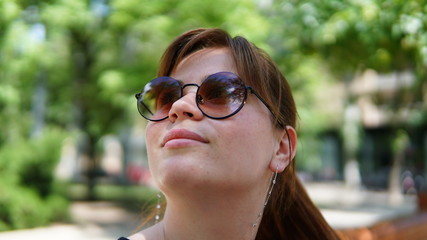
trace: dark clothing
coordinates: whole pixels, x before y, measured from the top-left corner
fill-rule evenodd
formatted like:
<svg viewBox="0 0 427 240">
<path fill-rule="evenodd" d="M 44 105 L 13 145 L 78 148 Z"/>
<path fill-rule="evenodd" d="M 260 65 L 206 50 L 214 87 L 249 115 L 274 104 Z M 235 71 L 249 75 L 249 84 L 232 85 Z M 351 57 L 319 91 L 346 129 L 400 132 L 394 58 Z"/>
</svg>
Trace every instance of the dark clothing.
<svg viewBox="0 0 427 240">
<path fill-rule="evenodd" d="M 123 237 L 121 237 L 117 240 L 128 240 L 130 239 Z"/>
</svg>

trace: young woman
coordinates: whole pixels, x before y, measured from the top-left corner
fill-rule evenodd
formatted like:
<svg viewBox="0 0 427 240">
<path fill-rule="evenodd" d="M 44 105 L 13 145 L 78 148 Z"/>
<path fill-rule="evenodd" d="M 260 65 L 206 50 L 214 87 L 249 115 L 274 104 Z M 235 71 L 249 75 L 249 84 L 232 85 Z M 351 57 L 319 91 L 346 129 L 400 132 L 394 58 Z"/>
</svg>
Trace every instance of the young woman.
<svg viewBox="0 0 427 240">
<path fill-rule="evenodd" d="M 309 198 L 296 175 L 294 158 L 296 151 L 297 135 L 295 130 L 297 113 L 289 85 L 272 60 L 262 51 L 242 37 L 232 37 L 221 29 L 197 29 L 182 34 L 168 47 L 162 58 L 157 78 L 146 85 L 141 93 L 137 94 L 138 110 L 149 121 L 146 131 L 147 150 L 151 174 L 167 202 L 162 221 L 130 237 L 133 240 L 225 239 L 229 240 L 236 239 L 339 239 L 334 231 L 326 222 L 319 211 Z"/>
</svg>

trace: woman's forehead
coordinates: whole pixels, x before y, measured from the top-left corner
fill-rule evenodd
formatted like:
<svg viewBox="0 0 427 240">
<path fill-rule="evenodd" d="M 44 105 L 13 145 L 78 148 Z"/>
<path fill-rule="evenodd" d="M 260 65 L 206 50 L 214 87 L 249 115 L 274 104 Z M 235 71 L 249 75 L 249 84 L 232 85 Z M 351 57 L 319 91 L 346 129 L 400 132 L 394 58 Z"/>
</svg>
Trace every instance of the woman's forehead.
<svg viewBox="0 0 427 240">
<path fill-rule="evenodd" d="M 224 72 L 224 71 L 237 73 L 236 72 L 235 64 L 231 52 L 228 48 L 207 48 L 195 52 L 185 57 L 178 65 L 172 73 L 171 76 L 177 79 L 185 81 L 198 82 L 202 80 L 202 78 L 217 72 Z"/>
</svg>

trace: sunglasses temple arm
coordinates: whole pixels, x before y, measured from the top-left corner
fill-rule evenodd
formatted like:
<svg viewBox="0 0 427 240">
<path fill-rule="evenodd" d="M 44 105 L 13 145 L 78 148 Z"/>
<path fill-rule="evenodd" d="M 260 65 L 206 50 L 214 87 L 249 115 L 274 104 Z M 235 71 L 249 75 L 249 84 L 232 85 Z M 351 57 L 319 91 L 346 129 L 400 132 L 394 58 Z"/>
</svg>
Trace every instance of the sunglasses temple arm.
<svg viewBox="0 0 427 240">
<path fill-rule="evenodd" d="M 251 87 L 247 87 L 251 93 L 252 93 L 264 104 L 273 115 L 274 117 L 275 115 L 272 110 L 263 98 Z"/>
<path fill-rule="evenodd" d="M 154 115 L 150 110 L 144 103 L 139 100 L 139 99 L 141 95 L 141 93 L 138 93 L 134 96 L 136 97 L 138 102 L 143 105 L 146 110 L 152 115 Z"/>
</svg>

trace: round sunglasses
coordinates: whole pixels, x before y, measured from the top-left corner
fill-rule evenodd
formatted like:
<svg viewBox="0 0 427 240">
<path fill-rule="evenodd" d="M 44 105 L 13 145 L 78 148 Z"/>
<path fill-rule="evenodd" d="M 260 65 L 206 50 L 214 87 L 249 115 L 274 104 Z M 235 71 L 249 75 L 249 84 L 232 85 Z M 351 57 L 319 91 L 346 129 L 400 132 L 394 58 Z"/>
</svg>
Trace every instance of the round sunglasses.
<svg viewBox="0 0 427 240">
<path fill-rule="evenodd" d="M 154 79 L 144 86 L 142 92 L 136 94 L 138 112 L 146 119 L 152 121 L 161 121 L 168 118 L 170 109 L 174 103 L 182 97 L 184 88 L 191 86 L 197 87 L 196 97 L 195 101 L 197 106 L 204 115 L 213 119 L 224 119 L 232 116 L 241 110 L 246 101 L 248 91 L 253 94 L 272 112 L 270 108 L 258 93 L 251 86 L 245 86 L 244 82 L 236 74 L 229 72 L 219 72 L 208 76 L 200 86 L 194 83 L 184 84 L 180 81 L 168 76 L 160 77 Z"/>
</svg>

